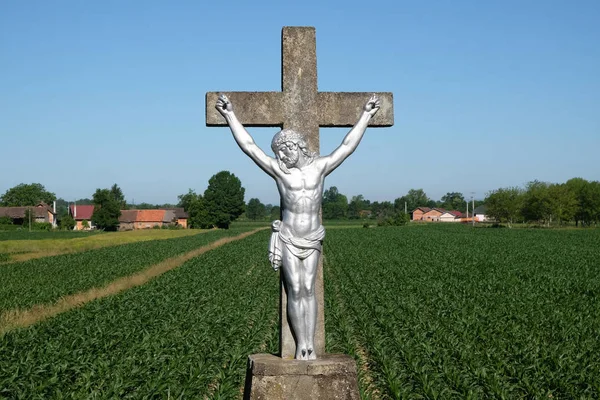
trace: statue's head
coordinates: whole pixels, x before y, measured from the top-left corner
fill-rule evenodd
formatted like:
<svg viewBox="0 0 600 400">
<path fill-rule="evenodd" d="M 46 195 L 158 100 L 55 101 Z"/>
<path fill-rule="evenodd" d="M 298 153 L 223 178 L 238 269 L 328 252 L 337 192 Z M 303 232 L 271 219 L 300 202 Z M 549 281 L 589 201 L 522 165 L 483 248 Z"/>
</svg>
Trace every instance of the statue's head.
<svg viewBox="0 0 600 400">
<path fill-rule="evenodd" d="M 288 169 L 294 167 L 298 162 L 301 155 L 306 158 L 310 164 L 316 155 L 308 149 L 308 144 L 304 135 L 293 130 L 289 129 L 283 129 L 274 136 L 271 145 L 271 147 L 279 163 L 280 168 L 285 172 L 289 173 Z"/>
</svg>

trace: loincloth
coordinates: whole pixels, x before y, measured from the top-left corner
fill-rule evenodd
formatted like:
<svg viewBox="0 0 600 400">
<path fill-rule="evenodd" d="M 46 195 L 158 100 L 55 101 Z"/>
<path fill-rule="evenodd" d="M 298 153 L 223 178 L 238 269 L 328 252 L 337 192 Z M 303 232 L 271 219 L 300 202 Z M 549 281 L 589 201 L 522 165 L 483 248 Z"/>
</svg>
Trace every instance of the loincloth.
<svg viewBox="0 0 600 400">
<path fill-rule="evenodd" d="M 281 233 L 282 222 L 278 220 L 272 222 L 272 233 L 269 248 L 269 259 L 274 270 L 278 270 L 282 264 L 282 242 L 292 254 L 302 260 L 307 258 L 315 251 L 321 251 L 322 246 L 322 242 L 325 236 L 325 229 L 322 225 L 315 231 L 306 237 L 302 238 L 287 236 Z"/>
</svg>

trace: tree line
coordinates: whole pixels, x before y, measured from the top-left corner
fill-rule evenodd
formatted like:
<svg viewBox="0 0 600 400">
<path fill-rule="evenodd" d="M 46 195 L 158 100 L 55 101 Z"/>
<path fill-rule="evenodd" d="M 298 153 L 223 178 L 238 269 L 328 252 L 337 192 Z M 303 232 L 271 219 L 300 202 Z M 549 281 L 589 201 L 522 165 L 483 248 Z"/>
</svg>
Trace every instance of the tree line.
<svg viewBox="0 0 600 400">
<path fill-rule="evenodd" d="M 510 226 L 514 223 L 539 223 L 548 226 L 553 223 L 560 225 L 570 222 L 574 222 L 576 226 L 584 226 L 597 225 L 600 220 L 600 181 L 588 181 L 582 178 L 573 178 L 564 183 L 548 183 L 535 180 L 528 183 L 523 187 L 512 187 L 502 188 L 489 192 L 485 200 L 487 215 L 501 223 L 505 223 Z"/>
<path fill-rule="evenodd" d="M 423 189 L 411 189 L 406 194 L 391 201 L 370 201 L 361 194 L 349 198 L 340 192 L 335 185 L 324 191 L 322 203 L 323 219 L 327 220 L 340 219 L 367 219 L 376 220 L 381 225 L 399 225 L 408 221 L 413 210 L 419 207 L 441 208 L 465 212 L 467 207 L 467 200 L 461 192 L 448 192 L 438 201 L 429 198 Z M 279 219 L 279 207 L 263 205 L 259 199 L 254 198 L 249 201 L 247 206 L 246 217 L 252 220 L 273 219 Z M 475 207 L 482 204 L 482 200 L 475 200 Z M 472 207 L 472 203 L 469 199 L 469 207 Z M 269 211 L 276 209 L 276 213 Z"/>
<path fill-rule="evenodd" d="M 74 202 L 70 203 L 62 199 L 58 199 L 54 193 L 47 191 L 41 183 L 21 184 L 9 189 L 0 199 L 0 206 L 11 207 L 35 206 L 42 201 L 52 207 L 53 202 L 57 201 L 57 217 L 60 227 L 64 229 L 74 229 L 75 221 L 68 211 L 69 204 L 88 205 L 95 205 L 91 221 L 97 228 L 109 231 L 114 231 L 118 229 L 121 210 L 134 209 L 153 209 L 183 207 L 189 215 L 188 226 L 195 228 L 228 228 L 230 223 L 245 211 L 244 197 L 245 191 L 239 179 L 233 174 L 227 171 L 221 171 L 210 178 L 208 186 L 203 195 L 196 194 L 191 188 L 188 193 L 178 196 L 179 203 L 175 205 L 170 204 L 156 205 L 145 203 L 134 205 L 128 204 L 120 187 L 116 183 L 110 188 L 98 188 L 91 198 L 80 199 Z M 7 225 L 12 224 L 12 220 L 4 218 L 0 225 Z M 44 229 L 49 229 L 48 224 L 44 224 Z"/>
<path fill-rule="evenodd" d="M 512 187 L 496 189 L 489 192 L 484 200 L 468 199 L 460 192 L 448 192 L 437 201 L 429 198 L 423 189 L 410 189 L 406 194 L 391 201 L 370 201 L 362 195 L 356 195 L 349 199 L 334 186 L 324 191 L 322 206 L 324 220 L 341 219 L 368 219 L 377 220 L 380 225 L 405 223 L 405 215 L 409 215 L 418 207 L 441 208 L 451 211 L 455 210 L 466 214 L 468 208 L 472 214 L 474 208 L 485 205 L 487 216 L 492 220 L 510 225 L 514 223 L 533 223 L 546 225 L 572 223 L 578 226 L 597 225 L 600 221 L 600 181 L 588 181 L 582 178 L 573 178 L 564 183 L 549 183 L 535 180 L 528 183 L 523 187 Z M 250 220 L 277 219 L 280 215 L 260 210 L 270 210 L 256 198 L 249 201 L 246 214 Z"/>
<path fill-rule="evenodd" d="M 244 201 L 245 190 L 237 177 L 228 171 L 221 171 L 209 179 L 207 188 L 202 195 L 189 188 L 188 193 L 179 195 L 177 204 L 154 205 L 149 203 L 127 204 L 121 189 L 115 183 L 111 188 L 97 189 L 91 199 L 86 198 L 75 201 L 78 205 L 91 204 L 96 205 L 92 220 L 95 226 L 107 230 L 117 230 L 119 222 L 120 210 L 134 209 L 151 209 L 181 207 L 189 214 L 188 226 L 194 228 L 228 228 L 231 222 L 243 214 L 252 221 L 280 219 L 280 209 L 278 205 L 264 204 L 257 198 L 251 198 L 246 205 Z M 489 192 L 484 200 L 474 200 L 475 207 L 485 204 L 487 216 L 501 223 L 533 222 L 545 224 L 574 222 L 578 226 L 596 225 L 600 220 L 600 182 L 586 180 L 582 178 L 574 178 L 559 184 L 536 181 L 529 182 L 523 187 L 502 188 Z M 324 191 L 322 205 L 324 219 L 365 219 L 376 220 L 381 225 L 399 225 L 407 222 L 413 210 L 419 207 L 442 208 L 448 210 L 467 211 L 467 200 L 471 209 L 474 203 L 460 192 L 448 192 L 437 201 L 429 198 L 423 189 L 410 189 L 406 194 L 391 201 L 370 201 L 360 194 L 349 198 L 340 192 L 335 185 Z M 48 191 L 39 183 L 21 184 L 9 189 L 0 199 L 0 206 L 33 206 L 42 201 L 50 205 L 56 200 L 58 219 L 61 227 L 72 229 L 76 222 L 68 215 L 67 207 L 69 203 Z"/>
</svg>

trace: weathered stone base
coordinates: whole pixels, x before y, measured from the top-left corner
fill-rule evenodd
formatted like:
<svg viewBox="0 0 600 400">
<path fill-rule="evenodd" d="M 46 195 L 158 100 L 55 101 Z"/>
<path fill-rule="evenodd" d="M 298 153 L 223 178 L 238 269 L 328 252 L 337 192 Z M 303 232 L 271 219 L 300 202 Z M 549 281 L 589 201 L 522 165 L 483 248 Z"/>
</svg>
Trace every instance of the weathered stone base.
<svg viewBox="0 0 600 400">
<path fill-rule="evenodd" d="M 338 399 L 359 400 L 359 393 L 357 379 L 356 364 L 353 358 L 347 355 L 327 354 L 315 361 L 288 360 L 268 354 L 257 354 L 249 356 L 244 395 L 244 399 L 253 400 L 267 400 Z"/>
</svg>

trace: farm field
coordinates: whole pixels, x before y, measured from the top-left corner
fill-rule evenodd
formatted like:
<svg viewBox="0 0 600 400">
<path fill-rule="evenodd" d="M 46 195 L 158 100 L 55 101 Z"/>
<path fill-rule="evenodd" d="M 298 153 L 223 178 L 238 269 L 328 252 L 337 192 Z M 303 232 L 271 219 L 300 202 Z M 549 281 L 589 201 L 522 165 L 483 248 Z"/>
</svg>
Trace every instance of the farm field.
<svg viewBox="0 0 600 400">
<path fill-rule="evenodd" d="M 268 239 L 268 232 L 259 232 L 242 241 L 228 244 L 189 261 L 182 266 L 144 285 L 111 297 L 105 298 L 26 329 L 9 332 L 0 339 L 0 396 L 7 398 L 148 398 L 235 398 L 240 394 L 239 382 L 243 381 L 247 354 L 254 352 L 273 352 L 277 347 L 277 332 L 278 276 L 264 264 L 265 243 Z"/>
<path fill-rule="evenodd" d="M 195 235 L 201 232 L 197 230 L 160 230 L 150 229 L 124 232 L 66 232 L 62 231 L 54 232 L 28 232 L 24 231 L 10 232 L 0 232 L 0 253 L 5 259 L 0 259 L 0 263 L 10 261 L 21 261 L 61 254 L 79 252 L 105 247 L 137 242 L 176 238 Z"/>
<path fill-rule="evenodd" d="M 357 358 L 362 398 L 599 398 L 600 386 L 600 230 L 548 230 L 472 229 L 466 226 L 433 224 L 417 226 L 363 229 L 330 229 L 325 240 L 325 279 L 327 351 L 344 352 Z M 25 329 L 12 330 L 0 337 L 0 398 L 241 398 L 247 354 L 277 351 L 278 275 L 271 270 L 265 255 L 270 232 L 262 231 L 194 258 L 146 284 L 88 304 Z"/>
<path fill-rule="evenodd" d="M 0 279 L 2 286 L 0 293 L 0 315 L 4 311 L 17 308 L 25 308 L 36 304 L 52 302 L 63 296 L 105 284 L 116 278 L 136 272 L 158 262 L 208 244 L 218 239 L 240 234 L 244 229 L 197 231 L 195 235 L 188 235 L 174 239 L 147 241 L 102 248 L 83 252 L 66 254 L 21 262 L 13 262 L 0 267 Z"/>
<path fill-rule="evenodd" d="M 434 224 L 415 229 L 374 229 L 365 231 L 347 230 L 331 232 L 325 243 L 326 264 L 327 338 L 330 351 L 354 354 L 362 372 L 361 381 L 364 397 L 403 398 L 600 398 L 600 231 L 482 229 Z"/>
</svg>

